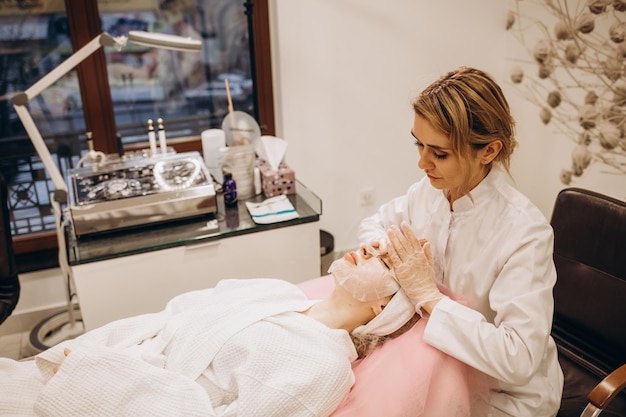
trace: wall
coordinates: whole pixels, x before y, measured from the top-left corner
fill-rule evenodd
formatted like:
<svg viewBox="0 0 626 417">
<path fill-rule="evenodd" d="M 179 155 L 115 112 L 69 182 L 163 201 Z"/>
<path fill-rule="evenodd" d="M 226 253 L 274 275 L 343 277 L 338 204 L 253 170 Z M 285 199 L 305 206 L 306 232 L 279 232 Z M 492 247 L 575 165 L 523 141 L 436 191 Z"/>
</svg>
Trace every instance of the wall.
<svg viewBox="0 0 626 417">
<path fill-rule="evenodd" d="M 489 72 L 501 82 L 518 123 L 519 148 L 514 155 L 512 170 L 517 186 L 549 217 L 556 194 L 564 186 L 557 181 L 558 173 L 569 156 L 560 150 L 566 143 L 549 140 L 555 133 L 539 122 L 536 107 L 524 101 L 507 81 L 511 46 L 505 28 L 508 2 L 500 0 L 404 0 L 390 3 L 374 0 L 270 0 L 270 10 L 277 134 L 289 142 L 286 160 L 295 168 L 297 177 L 323 199 L 321 227 L 335 235 L 335 250 L 342 251 L 357 247 L 356 231 L 360 220 L 374 211 L 378 205 L 405 192 L 410 184 L 423 176 L 417 165 L 417 151 L 409 134 L 413 118 L 410 99 L 441 74 L 460 65 L 476 66 Z M 57 269 L 20 277 L 24 287 L 16 313 L 64 305 L 63 283 Z M 577 185 L 593 188 L 619 198 L 626 198 L 624 177 L 598 187 L 581 180 Z M 365 206 L 360 205 L 361 190 L 373 190 L 373 203 Z"/>
<path fill-rule="evenodd" d="M 501 84 L 517 121 L 517 135 L 521 145 L 513 156 L 512 173 L 516 184 L 549 218 L 556 195 L 564 186 L 559 180 L 559 172 L 570 160 L 571 141 L 557 137 L 553 127 L 542 126 L 538 116 L 539 109 L 525 100 L 507 79 L 512 65 L 511 50 L 514 46 L 505 26 L 508 8 L 515 3 L 499 0 L 458 0 L 381 2 L 376 0 L 270 0 L 270 11 L 277 125 L 277 135 L 289 141 L 286 159 L 294 168 L 298 177 L 322 198 L 324 210 L 321 226 L 335 236 L 335 248 L 340 251 L 357 247 L 356 231 L 360 220 L 373 212 L 379 204 L 405 192 L 408 186 L 423 175 L 417 167 L 417 151 L 409 134 L 413 119 L 409 102 L 421 89 L 444 73 L 461 65 L 475 66 L 492 74 Z M 626 177 L 622 175 L 593 183 L 583 177 L 570 185 L 591 188 L 622 199 L 626 198 Z M 360 204 L 360 191 L 373 189 L 373 204 L 364 207 Z"/>
<path fill-rule="evenodd" d="M 286 160 L 295 170 L 297 176 L 323 199 L 322 228 L 335 235 L 335 249 L 342 250 L 357 247 L 356 233 L 359 221 L 374 211 L 378 205 L 403 192 L 423 174 L 417 167 L 417 150 L 410 135 L 413 119 L 410 99 L 440 75 L 461 65 L 477 66 L 499 77 L 504 67 L 506 3 L 500 0 L 457 0 L 382 2 L 375 0 L 271 0 L 270 11 L 277 124 L 277 135 L 289 141 Z M 360 205 L 359 192 L 365 189 L 374 189 L 374 203 L 364 207 Z"/>
</svg>

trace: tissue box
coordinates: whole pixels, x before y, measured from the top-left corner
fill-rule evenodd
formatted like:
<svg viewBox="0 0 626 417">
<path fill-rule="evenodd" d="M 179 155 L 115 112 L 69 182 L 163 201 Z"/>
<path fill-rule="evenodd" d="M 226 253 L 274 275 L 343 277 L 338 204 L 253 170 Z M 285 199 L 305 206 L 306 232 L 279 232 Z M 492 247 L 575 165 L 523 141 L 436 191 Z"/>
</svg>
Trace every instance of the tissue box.
<svg viewBox="0 0 626 417">
<path fill-rule="evenodd" d="M 296 190 L 295 173 L 293 169 L 285 163 L 281 162 L 277 170 L 273 170 L 269 164 L 261 160 L 259 167 L 263 192 L 264 196 L 268 198 L 279 195 L 283 195 L 294 194 Z"/>
</svg>

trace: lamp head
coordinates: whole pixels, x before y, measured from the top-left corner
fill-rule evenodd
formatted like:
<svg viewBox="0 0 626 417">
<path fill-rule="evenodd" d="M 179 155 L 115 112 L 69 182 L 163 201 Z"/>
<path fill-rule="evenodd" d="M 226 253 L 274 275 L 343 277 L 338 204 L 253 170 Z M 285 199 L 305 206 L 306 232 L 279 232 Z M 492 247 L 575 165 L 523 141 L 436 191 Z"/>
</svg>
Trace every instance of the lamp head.
<svg viewBox="0 0 626 417">
<path fill-rule="evenodd" d="M 128 42 L 139 45 L 165 49 L 192 52 L 200 51 L 202 45 L 200 40 L 191 39 L 175 35 L 133 30 L 128 32 Z"/>
</svg>

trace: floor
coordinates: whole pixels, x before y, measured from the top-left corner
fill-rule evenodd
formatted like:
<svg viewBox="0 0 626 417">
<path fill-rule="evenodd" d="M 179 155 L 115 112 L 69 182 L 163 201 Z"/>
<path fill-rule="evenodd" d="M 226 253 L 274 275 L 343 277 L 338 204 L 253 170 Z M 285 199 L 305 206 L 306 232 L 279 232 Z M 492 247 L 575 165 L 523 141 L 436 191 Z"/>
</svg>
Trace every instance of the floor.
<svg viewBox="0 0 626 417">
<path fill-rule="evenodd" d="M 15 333 L 0 337 L 0 357 L 6 357 L 18 360 L 37 354 L 40 351 L 31 345 L 29 340 L 30 336 L 30 332 L 24 332 L 22 333 Z"/>
</svg>

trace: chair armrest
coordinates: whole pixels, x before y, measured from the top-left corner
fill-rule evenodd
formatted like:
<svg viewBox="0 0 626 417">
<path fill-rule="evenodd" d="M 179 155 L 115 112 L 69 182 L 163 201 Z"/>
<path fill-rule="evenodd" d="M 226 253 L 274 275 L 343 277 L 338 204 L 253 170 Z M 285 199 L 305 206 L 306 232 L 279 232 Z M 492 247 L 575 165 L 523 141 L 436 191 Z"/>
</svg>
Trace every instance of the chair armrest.
<svg viewBox="0 0 626 417">
<path fill-rule="evenodd" d="M 601 410 L 607 407 L 610 402 L 626 385 L 626 363 L 609 374 L 588 394 L 588 401 Z"/>
</svg>

